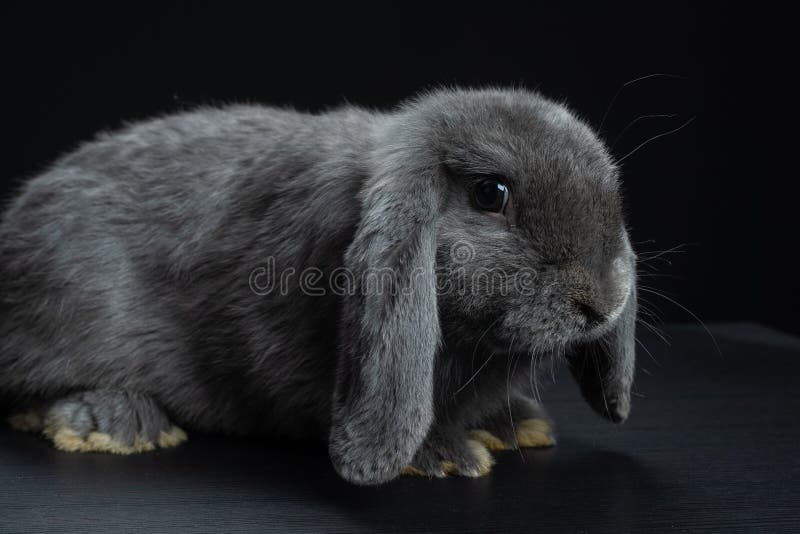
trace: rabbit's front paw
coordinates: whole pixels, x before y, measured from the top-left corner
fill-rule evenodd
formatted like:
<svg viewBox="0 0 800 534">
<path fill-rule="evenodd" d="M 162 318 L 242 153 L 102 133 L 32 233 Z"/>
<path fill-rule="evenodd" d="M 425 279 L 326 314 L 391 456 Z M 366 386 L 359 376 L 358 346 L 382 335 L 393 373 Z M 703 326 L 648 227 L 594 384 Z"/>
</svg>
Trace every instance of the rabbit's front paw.
<svg viewBox="0 0 800 534">
<path fill-rule="evenodd" d="M 529 418 L 518 421 L 511 432 L 501 432 L 496 428 L 491 430 L 483 429 L 477 429 L 470 431 L 471 438 L 480 442 L 490 450 L 508 450 L 520 447 L 537 448 L 553 447 L 556 443 L 553 427 L 548 420 L 541 418 Z"/>
<path fill-rule="evenodd" d="M 494 464 L 494 460 L 488 448 L 479 441 L 464 436 L 460 436 L 448 441 L 434 438 L 428 441 L 416 454 L 411 464 L 403 469 L 402 473 L 408 475 L 435 477 L 444 477 L 448 475 L 455 475 L 471 477 L 479 477 L 488 474 Z"/>
</svg>

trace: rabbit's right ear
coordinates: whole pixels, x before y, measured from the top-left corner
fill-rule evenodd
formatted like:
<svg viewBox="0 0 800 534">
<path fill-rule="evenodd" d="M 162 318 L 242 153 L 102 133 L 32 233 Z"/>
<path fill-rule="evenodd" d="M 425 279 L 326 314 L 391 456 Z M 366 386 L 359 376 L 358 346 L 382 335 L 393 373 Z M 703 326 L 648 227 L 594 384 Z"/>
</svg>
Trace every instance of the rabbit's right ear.
<svg viewBox="0 0 800 534">
<path fill-rule="evenodd" d="M 434 363 L 440 340 L 435 278 L 436 222 L 440 202 L 438 170 L 385 164 L 367 182 L 363 196 L 362 217 L 353 241 L 345 255 L 345 262 L 354 283 L 354 290 L 344 297 L 329 448 L 333 464 L 342 477 L 357 484 L 378 484 L 396 477 L 410 462 L 426 436 L 433 419 L 433 385 Z"/>
</svg>

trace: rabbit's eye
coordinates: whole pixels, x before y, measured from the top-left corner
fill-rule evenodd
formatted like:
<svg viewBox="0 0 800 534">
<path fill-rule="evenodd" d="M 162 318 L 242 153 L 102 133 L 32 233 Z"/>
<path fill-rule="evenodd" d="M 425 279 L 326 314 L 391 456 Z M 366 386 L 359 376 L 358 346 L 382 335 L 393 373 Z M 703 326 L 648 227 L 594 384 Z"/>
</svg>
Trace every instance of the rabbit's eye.
<svg viewBox="0 0 800 534">
<path fill-rule="evenodd" d="M 497 179 L 487 179 L 477 183 L 474 189 L 473 194 L 474 201 L 478 208 L 487 211 L 499 213 L 503 212 L 508 201 L 509 195 L 508 187 Z"/>
</svg>

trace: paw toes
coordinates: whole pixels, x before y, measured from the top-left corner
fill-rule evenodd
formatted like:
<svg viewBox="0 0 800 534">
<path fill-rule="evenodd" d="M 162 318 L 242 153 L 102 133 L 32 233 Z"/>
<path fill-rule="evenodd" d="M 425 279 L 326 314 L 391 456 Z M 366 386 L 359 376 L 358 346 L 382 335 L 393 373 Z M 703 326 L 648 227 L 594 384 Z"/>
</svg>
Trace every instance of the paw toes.
<svg viewBox="0 0 800 534">
<path fill-rule="evenodd" d="M 162 448 L 168 448 L 175 447 L 182 443 L 188 439 L 186 433 L 180 428 L 173 425 L 168 431 L 161 431 L 158 441 L 158 446 Z"/>
<path fill-rule="evenodd" d="M 66 427 L 46 427 L 43 432 L 45 436 L 49 438 L 58 449 L 68 452 L 82 452 L 86 450 L 86 441 L 78 433 L 71 429 Z"/>
<path fill-rule="evenodd" d="M 429 476 L 426 472 L 412 465 L 409 465 L 401 470 L 401 475 L 416 476 Z"/>
<path fill-rule="evenodd" d="M 555 445 L 556 441 L 553 434 L 553 429 L 550 423 L 543 419 L 534 418 L 521 421 L 516 430 L 516 435 L 517 441 L 520 447 L 528 447 L 537 448 L 550 447 Z"/>
<path fill-rule="evenodd" d="M 56 448 L 68 452 L 99 452 L 126 455 L 152 451 L 159 447 L 164 448 L 175 447 L 187 439 L 186 433 L 177 426 L 172 426 L 168 431 L 161 431 L 157 444 L 138 435 L 129 443 L 124 442 L 105 432 L 93 431 L 83 434 L 60 421 L 50 421 L 41 432 L 54 443 Z"/>
<path fill-rule="evenodd" d="M 482 443 L 474 439 L 466 439 L 457 449 L 449 451 L 448 455 L 428 457 L 423 457 L 420 463 L 406 466 L 400 473 L 404 475 L 423 476 L 441 478 L 450 475 L 454 475 L 470 477 L 479 477 L 488 474 L 494 464 L 494 460 L 488 448 Z M 456 460 L 446 459 L 442 460 L 434 459 L 435 457 L 456 458 Z"/>
<path fill-rule="evenodd" d="M 132 445 L 128 445 L 115 439 L 109 434 L 97 432 L 90 432 L 86 438 L 87 452 L 104 452 L 125 455 L 143 452 L 152 451 L 157 447 L 152 442 L 136 437 Z"/>
<path fill-rule="evenodd" d="M 107 433 L 99 432 L 89 432 L 85 437 L 68 426 L 61 424 L 51 424 L 43 429 L 43 434 L 51 440 L 56 448 L 68 452 L 101 452 L 125 455 L 155 450 L 155 445 L 151 442 L 138 437 L 130 444 L 123 443 Z"/>
<path fill-rule="evenodd" d="M 472 439 L 467 439 L 467 445 L 474 455 L 477 461 L 475 465 L 462 474 L 475 477 L 479 476 L 483 476 L 489 473 L 494 463 L 494 459 L 486 446 L 480 442 Z"/>
<path fill-rule="evenodd" d="M 479 442 L 489 449 L 495 451 L 508 450 L 512 448 L 501 439 L 490 432 L 482 429 L 477 429 L 470 431 L 470 437 L 474 440 Z"/>
<path fill-rule="evenodd" d="M 442 461 L 440 465 L 442 476 L 447 475 L 458 475 L 462 473 L 456 463 L 448 460 L 444 460 L 446 461 Z"/>
</svg>

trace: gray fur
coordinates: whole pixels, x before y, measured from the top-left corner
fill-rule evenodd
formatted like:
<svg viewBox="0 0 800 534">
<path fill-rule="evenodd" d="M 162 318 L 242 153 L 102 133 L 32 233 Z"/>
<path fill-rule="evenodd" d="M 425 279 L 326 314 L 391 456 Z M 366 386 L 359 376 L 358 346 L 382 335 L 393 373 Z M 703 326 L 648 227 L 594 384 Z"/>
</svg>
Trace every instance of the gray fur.
<svg viewBox="0 0 800 534">
<path fill-rule="evenodd" d="M 126 446 L 133 446 L 137 439 L 147 442 L 157 442 L 162 432 L 168 432 L 172 425 L 160 408 L 151 397 L 133 392 L 97 390 L 77 392 L 57 400 L 47 407 L 43 413 L 43 428 L 53 428 L 63 425 L 71 429 L 82 438 L 86 438 L 91 432 L 98 432 L 110 435 L 115 441 Z"/>
<path fill-rule="evenodd" d="M 418 96 L 392 112 L 380 113 L 350 107 L 315 115 L 251 105 L 203 109 L 137 124 L 87 143 L 26 184 L 0 224 L 0 389 L 24 402 L 56 402 L 63 397 L 93 390 L 135 392 L 163 408 L 176 423 L 203 430 L 328 438 L 334 467 L 349 481 L 368 484 L 389 481 L 416 457 L 423 464 L 449 450 L 469 472 L 469 451 L 459 448 L 465 430 L 507 418 L 507 399 L 522 406 L 529 402 L 530 362 L 565 353 L 575 368 L 589 353 L 601 360 L 601 376 L 575 372 L 591 405 L 615 421 L 627 417 L 634 359 L 635 261 L 623 224 L 617 172 L 606 150 L 590 129 L 560 105 L 525 90 L 442 90 Z M 344 266 L 356 275 L 377 268 L 393 272 L 393 293 L 386 295 L 359 284 L 354 295 L 306 295 L 294 278 L 285 293 L 255 294 L 250 286 L 251 273 L 271 257 L 279 271 L 316 267 L 326 276 Z M 511 291 L 504 296 L 485 288 L 437 293 L 437 285 L 453 282 L 451 249 L 459 243 L 468 243 L 475 255 L 463 267 L 467 274 L 482 268 L 502 268 L 506 275 L 533 268 L 537 275 L 534 295 Z M 469 176 L 499 174 L 510 180 L 512 209 L 506 222 L 475 209 L 469 201 Z M 583 314 L 577 302 L 589 303 L 595 317 Z"/>
</svg>

